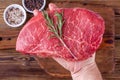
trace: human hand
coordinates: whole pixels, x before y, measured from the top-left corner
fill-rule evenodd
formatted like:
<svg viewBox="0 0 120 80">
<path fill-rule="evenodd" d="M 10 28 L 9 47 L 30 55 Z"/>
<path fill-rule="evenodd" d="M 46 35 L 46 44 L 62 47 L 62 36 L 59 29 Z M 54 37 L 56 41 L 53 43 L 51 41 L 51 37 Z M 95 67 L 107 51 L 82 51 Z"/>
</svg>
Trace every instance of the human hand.
<svg viewBox="0 0 120 80">
<path fill-rule="evenodd" d="M 85 60 L 81 61 L 74 61 L 76 62 L 67 61 L 61 58 L 54 58 L 56 57 L 52 58 L 56 61 L 66 69 L 70 71 L 71 73 L 71 77 L 72 75 L 73 80 L 102 80 L 101 74 L 100 73 L 95 62 L 95 54 L 94 52 L 93 56 Z"/>
<path fill-rule="evenodd" d="M 102 80 L 101 74 L 100 73 L 95 62 L 95 54 L 94 52 L 93 56 L 85 60 L 81 61 L 77 61 L 73 62 L 64 60 L 65 59 L 53 57 L 54 60 L 56 61 L 66 69 L 70 71 L 71 73 L 71 77 L 72 75 L 73 80 Z M 34 16 L 37 16 L 39 11 L 38 10 L 34 10 L 33 14 L 34 12 Z M 50 10 L 55 9 L 52 7 L 50 7 Z"/>
</svg>

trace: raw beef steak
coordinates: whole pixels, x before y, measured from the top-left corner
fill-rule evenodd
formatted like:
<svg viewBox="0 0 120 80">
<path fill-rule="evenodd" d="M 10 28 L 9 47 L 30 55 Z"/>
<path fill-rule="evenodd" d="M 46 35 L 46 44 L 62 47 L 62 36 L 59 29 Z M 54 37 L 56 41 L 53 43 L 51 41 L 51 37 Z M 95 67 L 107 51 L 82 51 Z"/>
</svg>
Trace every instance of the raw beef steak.
<svg viewBox="0 0 120 80">
<path fill-rule="evenodd" d="M 20 32 L 20 33 L 17 40 L 16 46 L 16 50 L 21 52 L 25 54 L 40 55 L 40 57 L 60 57 L 65 59 L 69 61 L 73 61 L 82 60 L 86 59 L 92 56 L 93 53 L 97 50 L 99 46 L 102 41 L 102 37 L 104 32 L 104 22 L 103 18 L 94 12 L 83 8 L 57 8 L 54 4 L 50 5 L 50 11 L 48 11 L 50 17 L 55 21 L 56 19 L 57 18 L 53 15 L 57 12 L 60 13 L 63 13 L 64 24 L 62 29 L 63 33 L 62 38 L 65 43 L 69 49 L 75 57 L 72 56 L 66 47 L 62 44 L 61 43 L 58 38 L 50 38 L 51 33 L 52 34 L 49 30 L 46 24 L 46 20 L 41 12 L 36 13 L 34 17 L 27 22 L 27 23 Z"/>
</svg>

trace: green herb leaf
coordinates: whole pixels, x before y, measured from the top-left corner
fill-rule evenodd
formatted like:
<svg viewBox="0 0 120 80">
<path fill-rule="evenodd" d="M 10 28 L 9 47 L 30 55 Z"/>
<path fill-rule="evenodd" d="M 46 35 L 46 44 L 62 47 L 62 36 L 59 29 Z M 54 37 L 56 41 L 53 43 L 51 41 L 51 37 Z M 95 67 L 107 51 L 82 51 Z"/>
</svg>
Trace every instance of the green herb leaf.
<svg viewBox="0 0 120 80">
<path fill-rule="evenodd" d="M 59 35 L 62 39 L 62 27 L 64 23 L 63 20 L 62 16 L 64 16 L 62 14 L 58 13 L 55 14 L 55 15 L 58 19 L 58 23 L 57 21 L 58 24 L 57 25 L 59 33 Z"/>
</svg>

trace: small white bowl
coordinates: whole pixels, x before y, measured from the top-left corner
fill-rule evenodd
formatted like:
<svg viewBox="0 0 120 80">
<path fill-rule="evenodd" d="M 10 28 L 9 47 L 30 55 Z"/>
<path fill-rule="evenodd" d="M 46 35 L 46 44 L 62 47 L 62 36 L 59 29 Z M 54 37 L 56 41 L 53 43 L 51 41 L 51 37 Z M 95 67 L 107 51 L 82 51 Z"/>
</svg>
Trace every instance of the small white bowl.
<svg viewBox="0 0 120 80">
<path fill-rule="evenodd" d="M 12 4 L 10 5 L 4 10 L 3 17 L 6 24 L 11 27 L 19 27 L 24 24 L 25 20 L 26 22 L 27 15 L 25 9 L 21 6 L 17 4 Z M 8 22 L 7 19 L 6 15 L 8 10 L 11 8 L 13 8 L 11 7 L 18 8 L 22 11 L 24 16 L 22 21 L 18 24 L 13 25 Z"/>
<path fill-rule="evenodd" d="M 25 6 L 25 0 L 22 0 L 22 4 L 26 11 L 32 13 L 34 12 L 30 10 Z M 44 8 L 46 4 L 46 0 L 42 0 L 44 1 L 42 7 L 38 10 L 41 11 L 44 9 Z"/>
</svg>

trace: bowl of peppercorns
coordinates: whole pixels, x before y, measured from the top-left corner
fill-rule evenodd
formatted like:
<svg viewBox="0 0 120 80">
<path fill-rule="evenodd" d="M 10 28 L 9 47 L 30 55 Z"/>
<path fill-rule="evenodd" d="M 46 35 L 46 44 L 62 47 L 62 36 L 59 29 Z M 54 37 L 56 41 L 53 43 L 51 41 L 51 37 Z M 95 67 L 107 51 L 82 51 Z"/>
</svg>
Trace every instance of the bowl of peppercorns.
<svg viewBox="0 0 120 80">
<path fill-rule="evenodd" d="M 36 9 L 40 11 L 42 11 L 44 8 L 46 4 L 46 0 L 22 0 L 22 4 L 26 11 L 32 13 L 34 13 L 32 12 Z"/>
</svg>

